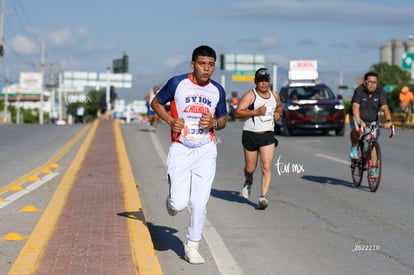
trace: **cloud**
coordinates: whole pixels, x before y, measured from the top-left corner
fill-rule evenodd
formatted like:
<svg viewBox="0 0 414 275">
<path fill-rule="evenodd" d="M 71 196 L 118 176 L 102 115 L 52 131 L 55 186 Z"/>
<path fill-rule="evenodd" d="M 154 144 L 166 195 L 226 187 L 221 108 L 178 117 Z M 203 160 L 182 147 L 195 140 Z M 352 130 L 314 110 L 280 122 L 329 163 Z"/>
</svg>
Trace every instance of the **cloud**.
<svg viewBox="0 0 414 275">
<path fill-rule="evenodd" d="M 67 44 L 71 44 L 74 42 L 73 39 L 77 40 L 76 39 L 75 35 L 74 35 L 69 27 L 67 27 L 60 29 L 51 31 L 48 35 L 49 40 L 53 46 L 61 46 Z"/>
<path fill-rule="evenodd" d="M 278 48 L 280 46 L 279 43 L 278 39 L 276 37 L 272 37 L 268 36 L 266 37 L 262 37 L 259 41 L 259 48 Z"/>
<path fill-rule="evenodd" d="M 19 54 L 28 55 L 33 55 L 38 53 L 40 48 L 39 47 L 37 43 L 36 43 L 31 39 L 25 36 L 21 35 L 16 35 L 11 41 L 11 43 L 9 43 L 9 47 L 10 47 L 16 52 Z"/>
<path fill-rule="evenodd" d="M 225 6 L 213 13 L 221 17 L 248 20 L 283 21 L 306 22 L 330 22 L 350 24 L 358 24 L 362 23 L 366 24 L 387 26 L 392 25 L 403 25 L 412 24 L 412 17 L 414 10 L 414 6 L 404 6 L 398 7 L 394 5 L 388 5 L 377 3 L 363 3 L 359 2 L 353 3 L 349 1 L 310 1 L 306 0 L 300 1 L 283 0 L 285 1 L 266 1 L 242 3 Z"/>
<path fill-rule="evenodd" d="M 165 62 L 165 63 L 169 68 L 173 68 L 182 63 L 186 62 L 187 58 L 185 58 L 182 56 L 169 56 Z"/>
<path fill-rule="evenodd" d="M 304 46 L 311 46 L 315 45 L 315 41 L 311 39 L 303 38 L 305 39 L 301 39 L 298 43 L 299 45 Z"/>
</svg>

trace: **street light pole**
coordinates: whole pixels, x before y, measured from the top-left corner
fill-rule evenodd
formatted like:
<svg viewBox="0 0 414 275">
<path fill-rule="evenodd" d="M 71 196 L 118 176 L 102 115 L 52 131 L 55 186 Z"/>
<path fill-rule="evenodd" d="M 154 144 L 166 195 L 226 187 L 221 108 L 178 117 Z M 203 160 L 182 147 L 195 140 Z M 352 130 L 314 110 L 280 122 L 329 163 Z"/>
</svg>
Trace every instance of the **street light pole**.
<svg viewBox="0 0 414 275">
<path fill-rule="evenodd" d="M 110 86 L 109 81 L 110 75 L 110 67 L 107 67 L 106 72 L 106 96 L 107 110 L 106 114 L 108 117 L 108 113 L 109 115 L 111 109 L 110 94 Z M 109 117 L 108 118 L 109 120 Z"/>
<path fill-rule="evenodd" d="M 273 91 L 276 91 L 277 93 L 277 65 L 275 62 L 273 65 Z"/>
<path fill-rule="evenodd" d="M 40 99 L 39 118 L 39 124 L 42 125 L 43 125 L 44 119 L 43 110 L 44 96 L 43 91 L 44 93 L 44 84 L 43 86 L 44 80 L 44 74 L 45 56 L 45 43 L 43 40 L 42 45 L 41 62 L 40 67 L 41 65 L 41 79 L 42 79 L 41 83 Z"/>
<path fill-rule="evenodd" d="M 1 69 L 1 64 L 4 52 L 3 40 L 3 36 L 4 20 L 5 14 L 6 0 L 3 0 L 2 3 L 0 14 L 0 48 L 1 46 L 0 53 L 0 67 Z M 7 86 L 5 90 L 4 105 L 4 117 L 3 121 L 6 122 L 7 122 L 7 109 L 8 104 L 7 91 Z"/>
</svg>

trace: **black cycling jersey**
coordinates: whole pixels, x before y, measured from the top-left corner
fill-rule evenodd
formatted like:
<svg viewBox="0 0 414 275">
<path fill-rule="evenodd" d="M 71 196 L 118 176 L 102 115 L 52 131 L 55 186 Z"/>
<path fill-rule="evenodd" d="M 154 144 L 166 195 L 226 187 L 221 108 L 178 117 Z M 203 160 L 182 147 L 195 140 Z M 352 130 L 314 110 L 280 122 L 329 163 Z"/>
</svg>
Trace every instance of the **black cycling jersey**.
<svg viewBox="0 0 414 275">
<path fill-rule="evenodd" d="M 358 103 L 360 106 L 360 118 L 365 122 L 369 123 L 378 120 L 378 113 L 381 107 L 388 104 L 385 90 L 382 87 L 378 86 L 373 95 L 370 98 L 368 91 L 365 86 L 361 84 L 355 89 L 354 94 L 352 98 L 350 110 L 350 115 L 353 115 L 352 108 L 352 103 Z"/>
</svg>

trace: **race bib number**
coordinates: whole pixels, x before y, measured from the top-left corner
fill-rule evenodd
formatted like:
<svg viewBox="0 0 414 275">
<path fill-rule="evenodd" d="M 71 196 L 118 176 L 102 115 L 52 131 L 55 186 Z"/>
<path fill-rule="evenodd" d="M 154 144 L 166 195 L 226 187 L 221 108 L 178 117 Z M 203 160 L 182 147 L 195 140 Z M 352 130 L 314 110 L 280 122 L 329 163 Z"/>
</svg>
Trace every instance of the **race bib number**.
<svg viewBox="0 0 414 275">
<path fill-rule="evenodd" d="M 182 133 L 185 140 L 190 141 L 197 141 L 203 139 L 204 139 L 206 133 L 205 129 L 201 128 L 200 125 L 199 119 L 186 119 L 185 122 L 184 128 Z"/>
<path fill-rule="evenodd" d="M 271 107 L 266 107 L 266 111 L 264 115 L 260 116 L 261 121 L 263 122 L 268 121 L 273 119 L 273 111 Z"/>
</svg>

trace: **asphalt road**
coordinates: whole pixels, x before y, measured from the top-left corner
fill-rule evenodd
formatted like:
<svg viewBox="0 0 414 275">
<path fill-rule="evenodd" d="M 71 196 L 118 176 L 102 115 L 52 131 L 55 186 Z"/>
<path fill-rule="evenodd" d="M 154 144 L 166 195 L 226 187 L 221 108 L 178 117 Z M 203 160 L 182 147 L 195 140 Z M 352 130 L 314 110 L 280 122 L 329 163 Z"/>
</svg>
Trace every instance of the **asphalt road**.
<svg viewBox="0 0 414 275">
<path fill-rule="evenodd" d="M 241 143 L 242 122 L 228 122 L 227 128 L 219 132 L 217 173 L 208 207 L 208 218 L 200 248 L 207 262 L 200 266 L 190 265 L 183 260 L 182 242 L 185 238 L 189 215 L 185 212 L 171 218 L 165 211 L 165 199 L 167 192 L 165 160 L 169 143 L 169 129 L 161 122 L 155 132 L 146 125 L 135 123 L 122 126 L 125 141 L 156 252 L 165 274 L 353 274 L 412 274 L 414 270 L 414 231 L 412 166 L 413 131 L 398 131 L 394 139 L 389 139 L 386 131 L 382 133 L 380 140 L 383 157 L 383 176 L 378 191 L 374 193 L 370 192 L 365 178 L 360 188 L 353 188 L 348 159 L 349 150 L 348 131 L 344 137 L 313 135 L 303 135 L 291 137 L 279 137 L 279 146 L 275 155 L 272 186 L 268 198 L 271 204 L 265 211 L 255 210 L 259 193 L 260 169 L 256 171 L 251 200 L 244 200 L 239 194 L 243 181 L 243 157 Z M 53 155 L 82 130 L 82 126 L 6 126 L 0 125 L 0 188 L 49 160 Z M 37 191 L 20 198 L 17 202 L 0 211 L 0 238 L 7 232 L 15 231 L 27 236 L 42 212 L 22 213 L 18 211 L 22 206 L 32 204 L 44 209 L 55 187 L 77 149 L 75 144 L 62 159 L 55 178 Z M 6 271 L 18 252 L 22 242 L 0 240 L 0 274 Z"/>
</svg>

